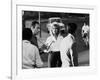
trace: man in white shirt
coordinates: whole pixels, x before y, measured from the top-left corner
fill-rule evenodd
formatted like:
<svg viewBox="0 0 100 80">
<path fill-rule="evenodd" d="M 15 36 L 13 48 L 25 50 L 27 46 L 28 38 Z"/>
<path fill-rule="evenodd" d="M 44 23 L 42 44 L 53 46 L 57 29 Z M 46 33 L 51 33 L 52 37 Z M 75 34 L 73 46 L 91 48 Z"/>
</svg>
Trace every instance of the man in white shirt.
<svg viewBox="0 0 100 80">
<path fill-rule="evenodd" d="M 68 34 L 61 42 L 60 49 L 61 59 L 62 63 L 62 67 L 69 67 L 70 65 L 74 65 L 72 66 L 77 65 L 75 61 L 77 57 L 76 56 L 77 54 L 75 50 L 74 52 L 73 45 L 75 43 L 75 39 L 73 35 L 74 35 L 75 31 L 76 31 L 77 25 L 73 23 L 69 23 L 67 27 Z"/>
<path fill-rule="evenodd" d="M 23 31 L 22 35 L 23 39 L 23 43 L 22 46 L 23 50 L 22 59 L 22 68 L 25 69 L 29 69 L 38 67 L 42 67 L 43 65 L 43 63 L 40 57 L 38 48 L 34 45 L 31 44 L 30 40 L 32 37 L 32 32 L 29 28 L 25 28 Z"/>
</svg>

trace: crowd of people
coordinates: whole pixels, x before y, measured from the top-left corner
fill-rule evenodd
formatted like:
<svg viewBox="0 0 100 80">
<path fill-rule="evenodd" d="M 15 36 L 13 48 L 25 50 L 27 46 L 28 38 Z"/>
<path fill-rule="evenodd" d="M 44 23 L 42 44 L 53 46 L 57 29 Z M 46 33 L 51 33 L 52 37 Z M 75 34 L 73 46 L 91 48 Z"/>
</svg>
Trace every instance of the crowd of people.
<svg viewBox="0 0 100 80">
<path fill-rule="evenodd" d="M 67 26 L 62 26 L 58 23 L 57 22 L 53 22 L 50 30 L 50 35 L 46 40 L 46 41 L 43 46 L 42 51 L 45 55 L 46 52 L 48 55 L 48 66 L 49 68 L 60 67 L 65 67 L 78 66 L 78 54 L 76 48 L 76 44 L 75 33 L 77 29 L 77 25 L 74 23 L 68 23 Z M 40 29 L 40 25 L 37 21 L 33 21 L 31 27 L 29 28 L 24 28 L 22 32 L 23 51 L 22 66 L 23 69 L 37 68 L 41 68 L 44 67 L 44 64 L 40 56 L 41 56 L 40 52 L 41 52 L 39 49 L 36 36 L 39 33 Z"/>
</svg>

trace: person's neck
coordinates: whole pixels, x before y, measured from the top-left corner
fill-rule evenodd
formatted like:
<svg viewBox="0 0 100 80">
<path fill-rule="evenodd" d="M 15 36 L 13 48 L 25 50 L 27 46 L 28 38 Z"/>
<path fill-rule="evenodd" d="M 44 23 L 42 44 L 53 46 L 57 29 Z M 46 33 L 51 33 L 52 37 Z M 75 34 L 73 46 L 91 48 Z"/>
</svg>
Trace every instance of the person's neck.
<svg viewBox="0 0 100 80">
<path fill-rule="evenodd" d="M 69 34 L 67 33 L 63 33 L 65 34 L 60 34 L 60 36 L 65 37 Z"/>
<path fill-rule="evenodd" d="M 57 41 L 58 36 L 59 35 L 54 35 L 54 37 Z"/>
</svg>

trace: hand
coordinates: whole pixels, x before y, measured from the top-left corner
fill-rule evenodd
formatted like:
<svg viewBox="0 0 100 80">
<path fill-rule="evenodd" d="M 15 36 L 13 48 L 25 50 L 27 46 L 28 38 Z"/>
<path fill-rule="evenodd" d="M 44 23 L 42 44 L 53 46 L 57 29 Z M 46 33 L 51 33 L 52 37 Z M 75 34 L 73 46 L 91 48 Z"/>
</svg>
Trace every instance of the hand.
<svg viewBox="0 0 100 80">
<path fill-rule="evenodd" d="M 47 46 L 46 45 L 42 45 L 41 48 L 41 50 L 43 50 L 47 49 Z"/>
</svg>

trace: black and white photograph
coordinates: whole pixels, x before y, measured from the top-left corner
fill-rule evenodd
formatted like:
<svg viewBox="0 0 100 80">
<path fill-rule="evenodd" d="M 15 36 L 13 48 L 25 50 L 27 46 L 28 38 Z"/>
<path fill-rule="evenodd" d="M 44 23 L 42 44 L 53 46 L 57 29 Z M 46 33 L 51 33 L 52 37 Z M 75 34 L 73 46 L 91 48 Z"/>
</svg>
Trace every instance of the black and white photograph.
<svg viewBox="0 0 100 80">
<path fill-rule="evenodd" d="M 95 33 L 96 29 L 95 18 L 95 11 L 93 7 L 85 7 L 87 6 L 82 7 L 69 5 L 62 5 L 44 4 L 38 5 L 34 3 L 24 4 L 25 3 L 21 4 L 22 3 L 15 5 L 13 9 L 12 26 L 15 26 L 13 27 L 12 28 L 12 54 L 12 77 L 15 78 L 22 78 L 26 79 L 31 78 L 47 78 L 59 76 L 78 75 L 85 75 L 89 73 L 95 72 L 96 61 L 95 42 L 94 42 L 96 38 Z"/>
<path fill-rule="evenodd" d="M 21 11 L 22 19 L 22 69 L 28 69 L 47 68 L 59 68 L 78 67 L 86 67 L 90 66 L 90 28 L 90 14 L 88 13 L 80 12 L 76 13 L 72 12 L 73 13 L 67 12 L 61 12 L 39 11 L 23 10 Z"/>
</svg>

